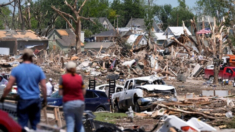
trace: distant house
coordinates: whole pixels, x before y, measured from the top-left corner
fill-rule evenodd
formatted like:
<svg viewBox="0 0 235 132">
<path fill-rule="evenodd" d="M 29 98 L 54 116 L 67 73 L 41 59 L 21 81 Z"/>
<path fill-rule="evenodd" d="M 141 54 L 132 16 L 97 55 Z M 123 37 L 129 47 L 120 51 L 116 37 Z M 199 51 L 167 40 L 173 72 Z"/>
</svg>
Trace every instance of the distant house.
<svg viewBox="0 0 235 132">
<path fill-rule="evenodd" d="M 197 18 L 197 26 L 198 30 L 204 29 L 203 28 L 203 20 L 204 22 L 205 28 L 208 28 L 206 29 L 210 28 L 209 22 L 212 26 L 214 25 L 214 21 L 213 17 L 207 15 L 203 15 L 198 17 Z"/>
<path fill-rule="evenodd" d="M 184 27 L 183 26 L 179 26 L 177 27 L 168 27 L 165 31 L 163 35 L 166 35 L 166 38 L 176 37 L 181 35 L 184 34 Z M 186 31 L 190 37 L 192 35 L 190 31 L 189 31 L 187 27 L 186 28 L 185 27 Z"/>
<path fill-rule="evenodd" d="M 111 30 L 105 31 L 98 34 L 93 35 L 94 38 L 95 36 L 95 41 L 98 42 L 113 42 L 111 41 L 116 40 L 117 36 L 117 32 L 113 29 Z"/>
<path fill-rule="evenodd" d="M 135 28 L 140 28 L 144 30 L 145 32 L 146 30 L 145 22 L 143 18 L 131 18 L 126 26 L 127 27 L 132 27 L 135 31 Z M 152 27 L 152 32 L 162 32 L 162 31 L 159 27 L 155 21 L 154 20 Z"/>
<path fill-rule="evenodd" d="M 101 25 L 102 23 L 102 25 L 106 30 L 110 30 L 115 28 L 113 26 L 107 18 L 108 17 L 102 17 L 96 18 L 92 17 L 94 18 L 90 18 L 94 20 L 97 19 L 97 20 Z"/>
<path fill-rule="evenodd" d="M 119 28 L 116 28 L 116 31 L 117 29 L 119 33 L 127 32 L 130 31 L 134 34 L 143 34 L 144 32 L 144 30 L 140 28 L 135 28 L 137 27 L 133 28 L 135 27 L 123 27 Z"/>
<path fill-rule="evenodd" d="M 159 45 L 163 45 L 165 40 L 167 40 L 166 37 L 167 36 L 163 34 L 165 33 L 154 33 L 155 37 L 155 43 L 157 43 Z"/>
<path fill-rule="evenodd" d="M 131 35 L 130 35 L 126 42 L 128 44 L 132 46 L 134 47 L 132 48 L 136 48 L 144 45 L 147 45 L 147 40 L 145 36 L 143 35 L 133 34 Z"/>
<path fill-rule="evenodd" d="M 76 36 L 74 32 L 70 29 L 57 29 L 53 30 L 48 36 L 49 41 L 50 39 L 49 45 L 55 45 L 61 48 L 62 50 L 66 51 L 70 49 L 72 49 L 70 48 L 76 46 Z M 84 46 L 84 32 L 81 32 L 81 42 L 82 42 L 81 46 Z"/>
<path fill-rule="evenodd" d="M 84 51 L 93 50 L 99 51 L 102 45 L 102 50 L 104 50 L 110 47 L 111 46 L 112 46 L 116 43 L 110 42 L 88 42 L 90 43 L 86 43 L 84 47 Z"/>
<path fill-rule="evenodd" d="M 17 50 L 21 51 L 25 49 L 26 48 L 30 48 L 34 50 L 48 49 L 48 39 L 44 37 L 40 37 L 37 35 L 36 35 L 34 31 L 30 30 L 20 31 L 22 30 L 0 30 L 0 48 L 8 48 L 9 50 L 9 54 L 11 54 L 12 55 L 17 53 Z"/>
</svg>

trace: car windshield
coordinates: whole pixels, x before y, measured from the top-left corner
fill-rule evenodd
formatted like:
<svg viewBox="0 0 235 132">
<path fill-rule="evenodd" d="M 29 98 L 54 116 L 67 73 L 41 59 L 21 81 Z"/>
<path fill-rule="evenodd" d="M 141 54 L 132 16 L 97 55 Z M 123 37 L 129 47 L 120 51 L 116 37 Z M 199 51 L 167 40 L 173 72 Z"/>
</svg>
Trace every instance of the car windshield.
<svg viewBox="0 0 235 132">
<path fill-rule="evenodd" d="M 161 85 L 165 85 L 165 82 L 162 80 L 155 80 L 152 82 L 147 81 L 149 80 L 135 80 L 136 87 L 137 86 L 141 86 L 150 84 Z"/>
<path fill-rule="evenodd" d="M 149 84 L 152 84 L 150 83 L 146 80 L 135 80 L 136 87 L 137 86 L 141 86 Z"/>
<path fill-rule="evenodd" d="M 165 82 L 162 80 L 155 80 L 153 83 L 153 84 L 158 85 L 165 85 Z"/>
<path fill-rule="evenodd" d="M 51 97 L 55 98 L 59 98 L 63 96 L 59 95 L 59 92 L 57 91 L 53 93 L 52 93 Z"/>
<path fill-rule="evenodd" d="M 232 68 L 234 72 L 235 72 L 235 68 Z"/>
</svg>

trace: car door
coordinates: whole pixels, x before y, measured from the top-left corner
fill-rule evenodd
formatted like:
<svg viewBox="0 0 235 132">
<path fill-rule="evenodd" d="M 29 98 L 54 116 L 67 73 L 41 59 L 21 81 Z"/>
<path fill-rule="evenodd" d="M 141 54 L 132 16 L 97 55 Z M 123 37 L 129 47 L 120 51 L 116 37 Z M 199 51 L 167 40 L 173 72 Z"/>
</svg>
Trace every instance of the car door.
<svg viewBox="0 0 235 132">
<path fill-rule="evenodd" d="M 85 110 L 88 110 L 95 111 L 96 109 L 99 105 L 99 99 L 97 95 L 92 91 L 91 90 L 87 90 L 85 97 Z"/>
<path fill-rule="evenodd" d="M 134 105 L 133 102 L 133 98 L 135 91 L 134 85 L 134 81 L 132 80 L 131 80 L 128 86 L 128 89 L 126 91 L 126 100 L 127 108 L 129 108 L 129 107 Z"/>
<path fill-rule="evenodd" d="M 119 101 L 119 105 L 120 109 L 126 109 L 127 105 L 126 97 L 128 85 L 129 85 L 129 80 L 127 81 L 126 82 L 124 86 L 124 89 L 121 93 L 120 91 Z"/>
<path fill-rule="evenodd" d="M 225 72 L 224 73 L 224 77 L 223 75 L 224 78 L 222 79 L 231 79 L 231 78 L 233 74 L 233 72 L 231 68 L 227 68 Z"/>
<path fill-rule="evenodd" d="M 124 88 L 119 86 L 117 86 L 116 89 L 115 93 L 116 92 L 120 92 L 124 90 Z"/>
</svg>

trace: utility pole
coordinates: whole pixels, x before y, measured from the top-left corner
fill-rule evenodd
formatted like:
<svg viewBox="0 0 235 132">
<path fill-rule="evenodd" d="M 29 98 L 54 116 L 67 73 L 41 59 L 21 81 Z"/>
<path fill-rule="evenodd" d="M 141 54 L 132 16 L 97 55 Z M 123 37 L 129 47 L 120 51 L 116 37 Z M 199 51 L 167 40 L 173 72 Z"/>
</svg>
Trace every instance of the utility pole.
<svg viewBox="0 0 235 132">
<path fill-rule="evenodd" d="M 178 10 L 177 12 L 177 27 L 178 25 Z"/>
</svg>

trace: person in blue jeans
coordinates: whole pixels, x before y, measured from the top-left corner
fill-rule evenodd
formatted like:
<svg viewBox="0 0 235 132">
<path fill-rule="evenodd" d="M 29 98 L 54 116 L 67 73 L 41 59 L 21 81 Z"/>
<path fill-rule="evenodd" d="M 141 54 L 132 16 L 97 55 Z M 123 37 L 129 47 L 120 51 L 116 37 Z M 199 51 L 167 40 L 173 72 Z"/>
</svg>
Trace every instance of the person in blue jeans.
<svg viewBox="0 0 235 132">
<path fill-rule="evenodd" d="M 3 104 L 5 98 L 9 92 L 10 92 L 12 87 L 15 82 L 17 83 L 17 93 L 19 96 L 19 98 L 17 106 L 17 111 L 18 123 L 23 127 L 27 127 L 29 121 L 32 128 L 32 129 L 36 130 L 37 125 L 40 121 L 41 102 L 40 95 L 39 83 L 41 84 L 41 88 L 44 100 L 43 101 L 43 106 L 45 106 L 47 101 L 46 86 L 46 78 L 42 70 L 39 66 L 33 64 L 33 51 L 30 49 L 25 49 L 23 55 L 22 54 L 23 63 L 12 69 L 11 76 L 10 75 L 9 81 L 0 100 Z"/>
<path fill-rule="evenodd" d="M 85 132 L 84 129 L 82 120 L 83 114 L 85 107 L 84 100 L 84 96 L 86 91 L 84 86 L 82 78 L 80 75 L 76 74 L 76 63 L 75 63 L 71 61 L 69 62 L 68 62 L 66 67 L 67 71 L 67 73 L 61 76 L 59 84 L 60 91 L 59 91 L 62 96 L 63 94 L 63 109 L 65 117 L 67 128 L 67 132 L 74 132 L 74 129 L 78 130 L 76 131 L 79 132 Z"/>
</svg>

